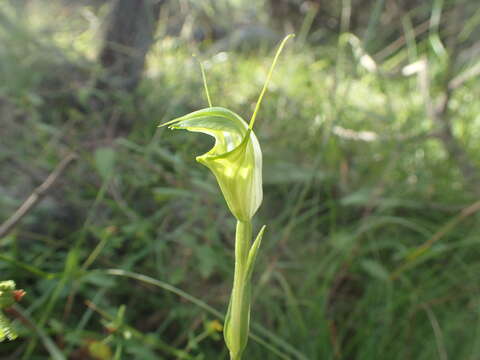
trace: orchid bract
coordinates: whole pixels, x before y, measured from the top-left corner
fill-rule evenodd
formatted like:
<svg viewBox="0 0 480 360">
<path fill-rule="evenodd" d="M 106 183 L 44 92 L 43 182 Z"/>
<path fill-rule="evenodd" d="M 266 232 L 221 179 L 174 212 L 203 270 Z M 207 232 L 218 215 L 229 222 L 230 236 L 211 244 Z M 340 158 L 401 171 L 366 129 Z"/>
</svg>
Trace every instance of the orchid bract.
<svg viewBox="0 0 480 360">
<path fill-rule="evenodd" d="M 283 40 L 278 49 L 255 107 L 254 112 L 248 125 L 237 113 L 222 107 L 213 107 L 211 102 L 203 66 L 201 66 L 202 75 L 209 107 L 186 115 L 163 124 L 172 129 L 180 129 L 207 134 L 215 138 L 215 145 L 207 152 L 195 159 L 210 169 L 215 176 L 229 209 L 237 220 L 235 244 L 235 266 L 233 287 L 224 324 L 224 338 L 230 353 L 231 360 L 240 360 L 248 342 L 250 315 L 251 293 L 251 278 L 257 255 L 265 229 L 264 225 L 252 245 L 252 218 L 261 204 L 263 196 L 262 183 L 262 152 L 258 141 L 253 131 L 253 126 L 261 103 L 278 58 L 287 40 L 294 35 L 289 35 Z"/>
</svg>

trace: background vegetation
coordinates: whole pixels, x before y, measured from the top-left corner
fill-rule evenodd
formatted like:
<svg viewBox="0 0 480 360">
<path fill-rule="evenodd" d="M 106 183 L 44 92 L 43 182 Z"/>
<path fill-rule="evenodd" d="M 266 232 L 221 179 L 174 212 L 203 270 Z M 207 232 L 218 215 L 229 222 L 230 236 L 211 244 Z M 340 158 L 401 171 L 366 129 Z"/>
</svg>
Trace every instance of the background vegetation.
<svg viewBox="0 0 480 360">
<path fill-rule="evenodd" d="M 213 104 L 228 107 L 247 118 L 263 83 L 274 48 L 285 33 L 297 33 L 279 63 L 256 125 L 264 156 L 265 198 L 256 225 L 269 224 L 254 277 L 253 336 L 245 355 L 247 359 L 358 359 L 474 360 L 480 358 L 480 187 L 479 183 L 480 151 L 480 9 L 476 0 L 434 0 L 430 1 L 366 0 L 163 1 L 150 4 L 147 13 L 113 12 L 123 2 L 14 0 L 1 2 L 0 18 L 0 220 L 5 222 L 63 160 L 63 170 L 37 203 L 15 225 L 0 234 L 0 280 L 12 279 L 28 294 L 6 314 L 15 322 L 21 338 L 0 344 L 0 359 L 226 359 L 220 328 L 233 274 L 233 221 L 210 173 L 193 159 L 210 147 L 209 139 L 156 128 L 158 124 L 206 105 L 199 68 L 193 53 L 205 62 Z M 118 55 L 134 62 L 132 67 L 115 66 Z M 111 41 L 121 28 L 137 35 Z M 137 16 L 140 26 L 124 22 Z"/>
</svg>

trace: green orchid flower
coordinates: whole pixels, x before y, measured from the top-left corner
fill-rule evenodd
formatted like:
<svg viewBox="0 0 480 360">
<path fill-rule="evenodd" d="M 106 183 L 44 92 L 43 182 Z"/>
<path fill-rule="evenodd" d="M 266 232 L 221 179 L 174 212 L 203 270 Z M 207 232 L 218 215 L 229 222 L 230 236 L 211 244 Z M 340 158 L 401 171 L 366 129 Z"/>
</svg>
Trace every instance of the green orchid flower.
<svg viewBox="0 0 480 360">
<path fill-rule="evenodd" d="M 215 138 L 215 145 L 207 152 L 195 159 L 210 169 L 216 178 L 229 209 L 237 220 L 235 244 L 235 267 L 233 288 L 224 324 L 224 338 L 230 353 L 231 360 L 240 360 L 247 344 L 249 332 L 251 293 L 251 278 L 257 255 L 265 229 L 264 225 L 252 245 L 252 219 L 262 202 L 263 197 L 262 182 L 262 153 L 258 140 L 253 131 L 253 126 L 262 100 L 279 56 L 287 40 L 294 35 L 289 35 L 281 42 L 273 61 L 249 124 L 242 119 L 239 115 L 228 109 L 221 107 L 213 107 L 211 102 L 203 66 L 201 66 L 202 75 L 209 107 L 186 115 L 163 124 L 171 129 L 180 129 L 207 134 Z"/>
<path fill-rule="evenodd" d="M 262 184 L 262 152 L 258 141 L 253 131 L 239 115 L 225 108 L 219 107 L 211 107 L 194 112 L 165 124 L 172 129 L 182 129 L 207 134 L 215 138 L 215 146 L 206 153 L 196 158 L 198 162 L 209 168 L 215 176 L 229 208 L 233 215 L 240 221 L 250 221 L 262 202 L 263 195 Z"/>
</svg>

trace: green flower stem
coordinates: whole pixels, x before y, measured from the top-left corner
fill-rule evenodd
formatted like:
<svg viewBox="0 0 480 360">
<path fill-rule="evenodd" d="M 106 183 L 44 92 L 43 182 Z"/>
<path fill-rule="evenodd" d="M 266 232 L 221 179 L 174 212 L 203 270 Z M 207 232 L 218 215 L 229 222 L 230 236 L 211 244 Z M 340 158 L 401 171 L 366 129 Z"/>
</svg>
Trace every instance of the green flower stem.
<svg viewBox="0 0 480 360">
<path fill-rule="evenodd" d="M 226 333 L 225 335 L 228 339 L 231 360 L 240 360 L 248 338 L 250 311 L 250 279 L 247 278 L 248 270 L 247 266 L 252 234 L 252 225 L 250 221 L 242 221 L 238 220 L 236 229 L 235 252 L 235 266 L 233 287 L 231 296 L 229 324 L 225 329 Z"/>
</svg>

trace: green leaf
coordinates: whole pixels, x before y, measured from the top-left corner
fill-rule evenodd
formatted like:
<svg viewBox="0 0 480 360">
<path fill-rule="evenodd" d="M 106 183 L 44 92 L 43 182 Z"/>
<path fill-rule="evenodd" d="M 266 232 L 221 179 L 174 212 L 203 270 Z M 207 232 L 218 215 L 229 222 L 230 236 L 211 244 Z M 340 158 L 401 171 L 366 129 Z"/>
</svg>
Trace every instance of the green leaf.
<svg viewBox="0 0 480 360">
<path fill-rule="evenodd" d="M 249 252 L 247 260 L 247 267 L 245 279 L 246 282 L 250 282 L 250 281 L 252 275 L 256 260 L 258 252 L 258 250 L 260 247 L 263 236 L 266 229 L 266 225 L 264 225 L 259 232 L 254 242 L 249 251 Z"/>
<path fill-rule="evenodd" d="M 109 180 L 114 172 L 116 155 L 114 149 L 110 147 L 104 147 L 96 150 L 94 155 L 95 161 L 95 165 L 99 173 L 104 180 Z"/>
<path fill-rule="evenodd" d="M 384 281 L 388 280 L 390 275 L 383 265 L 376 261 L 367 259 L 367 260 L 362 261 L 361 264 L 362 268 L 371 276 L 380 280 Z"/>
<path fill-rule="evenodd" d="M 208 278 L 213 272 L 217 264 L 218 255 L 216 253 L 209 245 L 201 245 L 197 247 L 196 251 L 198 258 L 198 268 L 200 273 L 203 278 Z"/>
<path fill-rule="evenodd" d="M 153 189 L 153 193 L 156 201 L 161 202 L 162 202 L 177 198 L 186 198 L 194 196 L 191 192 L 184 189 L 173 188 L 167 187 L 158 187 Z"/>
</svg>

